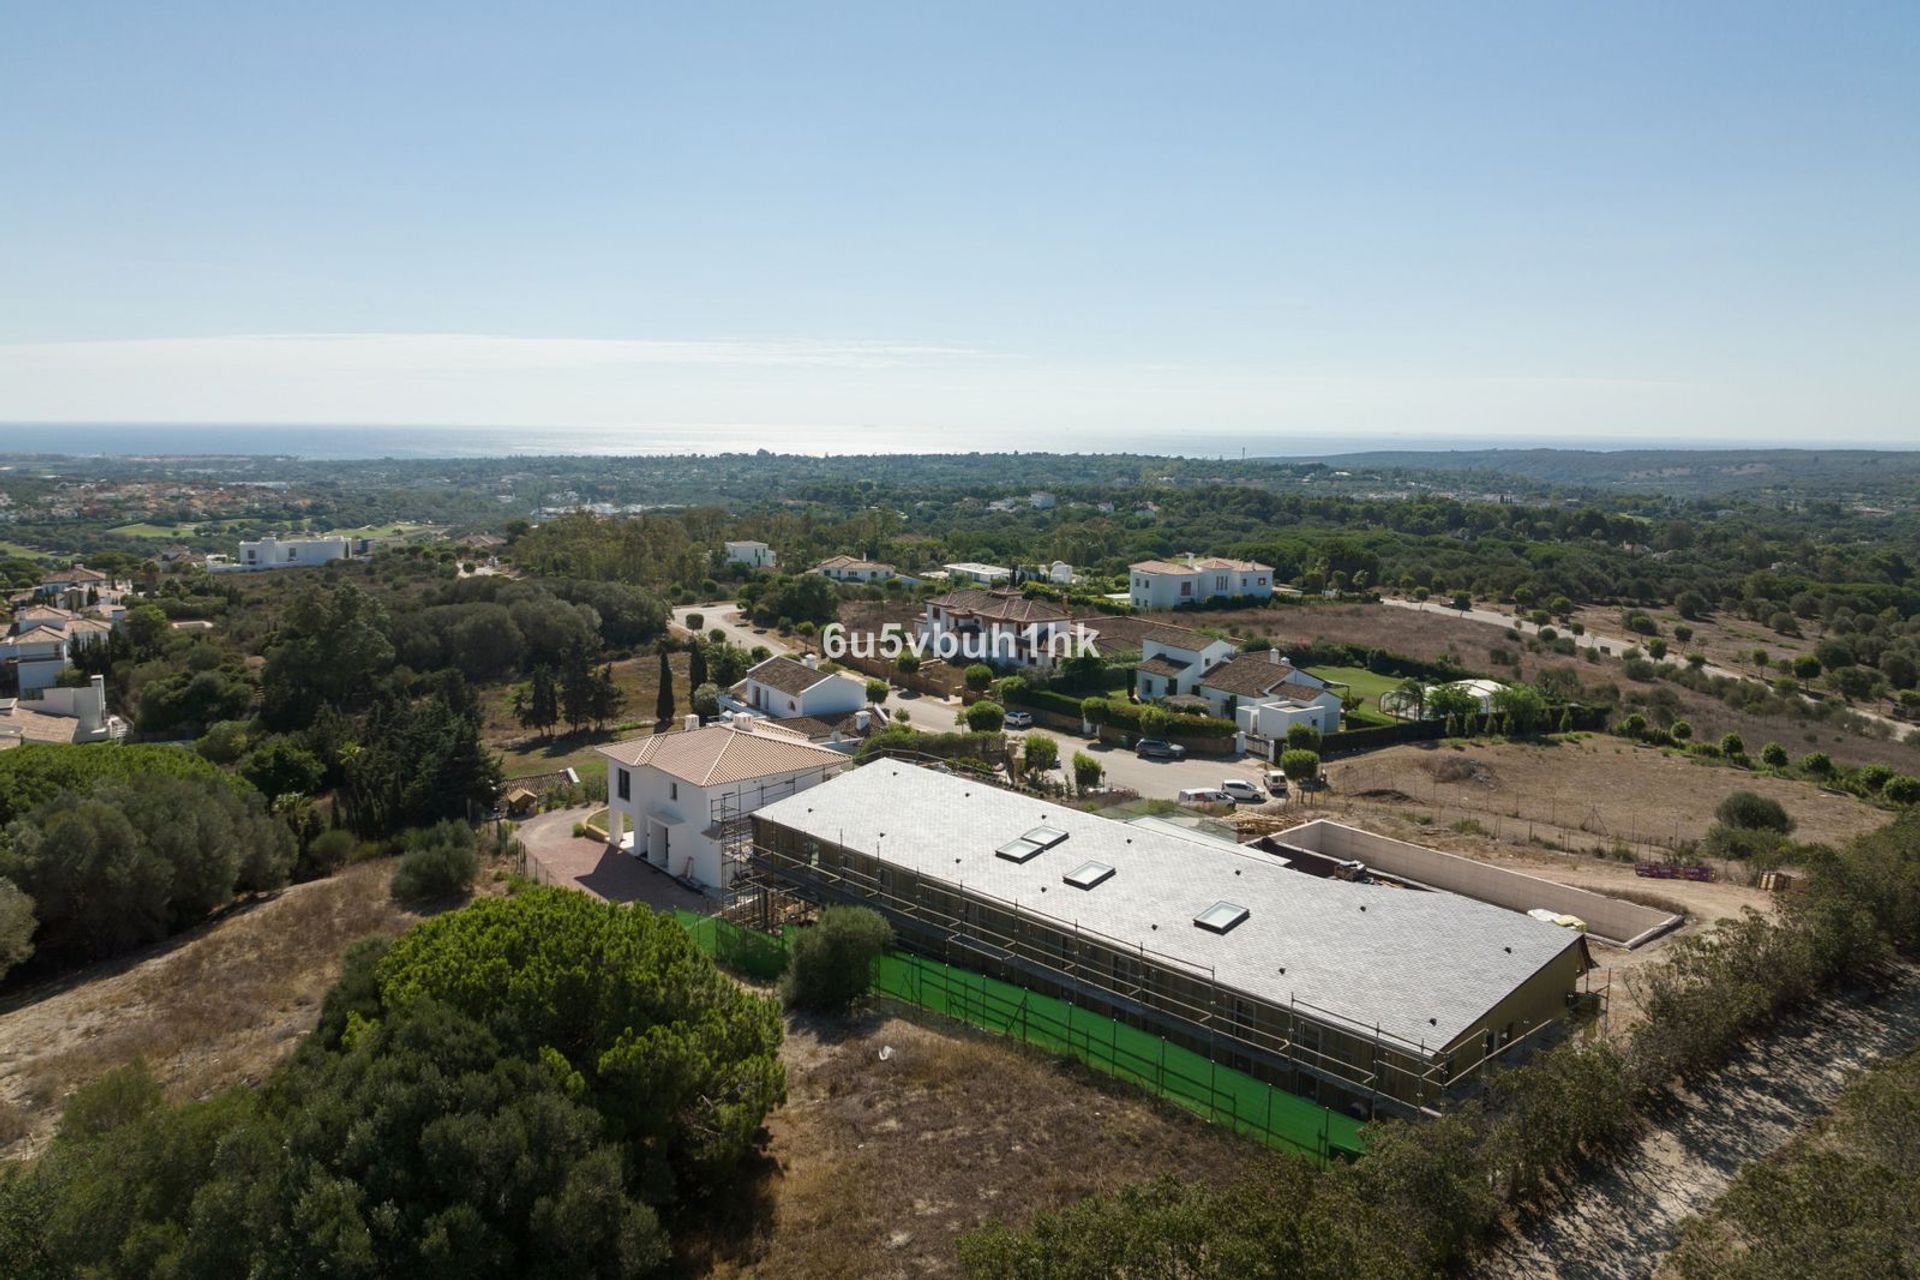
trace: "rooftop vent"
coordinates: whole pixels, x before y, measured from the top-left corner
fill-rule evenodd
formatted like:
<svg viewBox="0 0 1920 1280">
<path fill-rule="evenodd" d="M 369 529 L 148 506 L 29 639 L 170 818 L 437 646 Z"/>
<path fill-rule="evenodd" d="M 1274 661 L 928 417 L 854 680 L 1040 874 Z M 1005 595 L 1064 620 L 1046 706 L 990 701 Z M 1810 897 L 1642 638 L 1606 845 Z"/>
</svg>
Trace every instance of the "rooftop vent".
<svg viewBox="0 0 1920 1280">
<path fill-rule="evenodd" d="M 1241 905 L 1221 900 L 1194 917 L 1194 925 L 1218 934 L 1225 934 L 1249 917 L 1249 909 Z"/>
<path fill-rule="evenodd" d="M 1115 874 L 1115 867 L 1095 861 L 1088 861 L 1063 876 L 1064 883 L 1083 890 L 1090 890 Z"/>
</svg>

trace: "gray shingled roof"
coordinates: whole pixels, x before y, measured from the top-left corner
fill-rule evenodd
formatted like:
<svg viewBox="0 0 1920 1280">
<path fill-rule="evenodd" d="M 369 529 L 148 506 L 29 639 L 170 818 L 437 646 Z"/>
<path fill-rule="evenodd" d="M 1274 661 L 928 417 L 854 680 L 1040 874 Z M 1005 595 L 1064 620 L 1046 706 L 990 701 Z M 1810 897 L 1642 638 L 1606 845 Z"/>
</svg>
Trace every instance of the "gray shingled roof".
<svg viewBox="0 0 1920 1280">
<path fill-rule="evenodd" d="M 1436 1049 L 1457 1040 L 1513 989 L 1582 940 L 1577 933 L 1462 896 L 1320 878 L 1294 871 L 1264 851 L 1237 852 L 1101 817 L 900 762 L 882 759 L 761 809 L 759 817 L 931 877 L 1018 904 L 1019 910 L 1047 916 L 1215 974 L 1220 983 L 1284 1004 L 1292 997 L 1402 1040 Z M 1070 833 L 1065 841 L 1020 864 L 995 856 L 995 848 L 1044 823 Z M 1221 900 L 1249 907 L 1250 918 L 1223 935 L 1194 926 L 1193 917 Z M 1067 886 L 1061 877 L 1090 860 L 1116 867 L 1116 874 L 1089 892 Z"/>
</svg>

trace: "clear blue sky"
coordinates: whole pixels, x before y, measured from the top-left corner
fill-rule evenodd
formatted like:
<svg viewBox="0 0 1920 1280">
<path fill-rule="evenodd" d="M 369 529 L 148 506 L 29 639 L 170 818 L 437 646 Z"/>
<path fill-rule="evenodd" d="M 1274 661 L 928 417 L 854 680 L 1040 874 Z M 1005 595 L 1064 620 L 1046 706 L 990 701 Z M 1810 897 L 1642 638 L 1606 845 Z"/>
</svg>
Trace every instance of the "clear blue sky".
<svg viewBox="0 0 1920 1280">
<path fill-rule="evenodd" d="M 928 448 L 966 440 L 1096 449 L 1106 442 L 1377 438 L 1917 442 L 1920 428 L 1920 5 L 1767 3 L 968 4 L 64 4 L 0 1 L 0 420 L 528 423 L 727 433 L 884 427 Z"/>
</svg>

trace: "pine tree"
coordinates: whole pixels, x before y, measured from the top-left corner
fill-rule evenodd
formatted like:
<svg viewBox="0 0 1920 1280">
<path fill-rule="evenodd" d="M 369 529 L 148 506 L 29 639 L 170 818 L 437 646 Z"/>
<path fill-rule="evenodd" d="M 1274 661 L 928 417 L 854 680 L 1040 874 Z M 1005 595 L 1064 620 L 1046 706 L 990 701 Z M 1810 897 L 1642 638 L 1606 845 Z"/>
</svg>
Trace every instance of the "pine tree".
<svg viewBox="0 0 1920 1280">
<path fill-rule="evenodd" d="M 659 650 L 659 690 L 656 705 L 656 722 L 663 727 L 672 721 L 675 711 L 675 703 L 668 649 L 663 645 Z"/>
<path fill-rule="evenodd" d="M 710 678 L 704 644 L 697 639 L 689 646 L 689 674 L 688 681 L 690 690 L 708 682 Z"/>
<path fill-rule="evenodd" d="M 593 717 L 596 727 L 602 727 L 617 719 L 625 704 L 625 694 L 614 681 L 612 666 L 610 662 L 599 674 L 593 684 Z"/>
<path fill-rule="evenodd" d="M 593 699 L 592 691 L 593 677 L 583 648 L 576 645 L 568 654 L 563 673 L 559 695 L 561 713 L 573 733 L 579 731 L 592 719 Z"/>
<path fill-rule="evenodd" d="M 524 728 L 536 729 L 548 736 L 559 718 L 559 693 L 553 673 L 550 668 L 542 666 L 535 669 L 528 685 L 515 693 L 513 707 L 517 722 Z"/>
</svg>

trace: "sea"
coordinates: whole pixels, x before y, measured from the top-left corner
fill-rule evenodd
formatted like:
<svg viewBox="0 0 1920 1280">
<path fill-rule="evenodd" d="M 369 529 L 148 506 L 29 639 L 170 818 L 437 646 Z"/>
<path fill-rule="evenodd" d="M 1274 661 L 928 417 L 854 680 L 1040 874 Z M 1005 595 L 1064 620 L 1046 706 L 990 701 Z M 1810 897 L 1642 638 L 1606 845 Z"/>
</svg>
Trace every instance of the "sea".
<svg viewBox="0 0 1920 1280">
<path fill-rule="evenodd" d="M 1361 436 L 1317 435 L 1295 437 L 1204 429 L 1132 435 L 1088 431 L 1070 436 L 1010 430 L 964 434 L 858 426 L 541 427 L 284 424 L 45 424 L 0 422 L 0 454 L 135 457 L 184 456 L 250 456 L 334 460 L 575 456 L 706 455 L 761 452 L 816 455 L 994 452 L 1037 452 L 1198 457 L 1324 457 L 1380 450 L 1727 448 L 1727 441 L 1579 439 L 1562 436 L 1468 438 L 1417 433 Z"/>
</svg>

